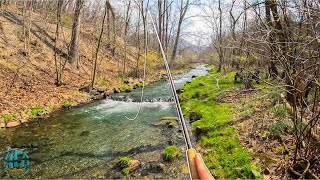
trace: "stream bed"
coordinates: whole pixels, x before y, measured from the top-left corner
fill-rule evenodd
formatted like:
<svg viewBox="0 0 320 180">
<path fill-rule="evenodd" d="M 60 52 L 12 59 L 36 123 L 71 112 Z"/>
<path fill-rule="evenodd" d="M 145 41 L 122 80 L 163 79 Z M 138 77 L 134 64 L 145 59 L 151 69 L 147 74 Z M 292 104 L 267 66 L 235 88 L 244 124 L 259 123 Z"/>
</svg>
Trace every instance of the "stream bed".
<svg viewBox="0 0 320 180">
<path fill-rule="evenodd" d="M 157 82 L 145 87 L 144 102 L 140 103 L 141 89 L 137 89 L 129 93 L 116 94 L 107 99 L 93 102 L 83 106 L 69 110 L 63 110 L 52 114 L 49 118 L 39 121 L 33 121 L 16 128 L 0 130 L 0 157 L 4 156 L 5 152 L 13 148 L 17 148 L 24 149 L 30 157 L 31 161 L 31 166 L 30 173 L 23 178 L 49 179 L 52 178 L 124 178 L 116 167 L 116 163 L 119 157 L 124 156 L 130 156 L 135 159 L 138 159 L 142 164 L 142 169 L 135 173 L 131 174 L 132 178 L 159 178 L 163 179 L 174 178 L 184 179 L 189 177 L 188 172 L 186 170 L 187 164 L 183 150 L 179 159 L 169 163 L 165 162 L 161 154 L 171 142 L 184 149 L 184 140 L 176 138 L 180 131 L 180 127 L 168 129 L 167 125 L 155 125 L 163 117 L 173 116 L 176 117 L 176 110 L 174 105 L 171 100 L 171 91 L 167 82 Z M 176 75 L 174 78 L 177 89 L 182 86 L 194 76 L 203 76 L 207 74 L 208 69 L 203 64 L 183 74 Z M 155 172 L 149 173 L 146 164 L 162 162 L 165 168 L 165 172 Z M 136 120 L 130 121 L 126 117 L 133 118 L 136 114 L 141 104 L 141 109 L 140 113 Z"/>
</svg>

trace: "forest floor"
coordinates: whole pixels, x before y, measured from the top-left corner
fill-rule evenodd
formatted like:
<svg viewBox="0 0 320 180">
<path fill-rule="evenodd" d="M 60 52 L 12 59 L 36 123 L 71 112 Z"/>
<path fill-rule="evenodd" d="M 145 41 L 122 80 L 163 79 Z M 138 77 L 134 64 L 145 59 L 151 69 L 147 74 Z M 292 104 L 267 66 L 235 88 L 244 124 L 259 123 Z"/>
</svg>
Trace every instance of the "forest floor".
<svg viewBox="0 0 320 180">
<path fill-rule="evenodd" d="M 62 80 L 63 84 L 59 87 L 55 85 L 55 71 L 54 48 L 55 27 L 54 18 L 47 13 L 33 12 L 30 30 L 26 23 L 27 39 L 23 39 L 23 17 L 19 8 L 13 6 L 8 7 L 4 10 L 0 9 L 0 119 L 0 127 L 6 127 L 15 126 L 23 122 L 40 114 L 45 114 L 60 108 L 74 106 L 91 101 L 93 96 L 86 92 L 79 91 L 80 88 L 88 86 L 90 84 L 92 73 L 93 56 L 98 32 L 94 27 L 84 23 L 81 29 L 81 36 L 79 44 L 80 59 L 78 65 L 74 63 L 72 64 L 67 62 L 64 70 L 62 74 Z M 135 86 L 141 86 L 142 78 L 124 78 L 120 75 L 123 71 L 124 57 L 124 44 L 122 39 L 118 36 L 117 41 L 117 47 L 113 56 L 107 45 L 107 40 L 103 38 L 101 48 L 99 53 L 96 86 L 97 87 L 108 93 L 113 93 L 115 88 L 118 91 L 129 91 Z M 157 57 L 154 52 L 148 56 L 148 60 L 154 63 L 148 63 L 147 83 L 162 79 L 165 73 L 161 61 L 154 62 Z M 71 21 L 63 20 L 60 39 L 58 44 L 58 48 L 61 53 L 58 59 L 62 61 L 66 61 L 63 56 L 67 54 L 69 41 L 71 36 Z M 136 48 L 129 45 L 126 63 L 126 70 L 127 74 L 131 74 L 135 72 L 136 64 Z M 141 73 L 143 66 L 143 57 L 142 55 L 139 62 Z M 26 50 L 24 47 L 24 41 L 26 41 Z M 178 69 L 175 73 L 182 72 Z"/>
<path fill-rule="evenodd" d="M 199 78 L 184 86 L 184 91 L 180 96 L 182 103 L 183 110 L 192 122 L 192 126 L 199 143 L 197 150 L 203 154 L 205 162 L 215 178 L 232 179 L 240 178 L 249 179 L 284 179 L 291 178 L 288 169 L 292 165 L 295 148 L 292 125 L 288 117 L 288 113 L 285 107 L 282 103 L 279 93 L 265 84 L 261 83 L 256 85 L 255 89 L 249 90 L 242 88 L 243 85 L 234 82 L 234 72 L 223 75 L 212 70 L 208 76 Z M 319 162 L 314 162 L 310 171 L 315 175 L 319 177 Z"/>
</svg>

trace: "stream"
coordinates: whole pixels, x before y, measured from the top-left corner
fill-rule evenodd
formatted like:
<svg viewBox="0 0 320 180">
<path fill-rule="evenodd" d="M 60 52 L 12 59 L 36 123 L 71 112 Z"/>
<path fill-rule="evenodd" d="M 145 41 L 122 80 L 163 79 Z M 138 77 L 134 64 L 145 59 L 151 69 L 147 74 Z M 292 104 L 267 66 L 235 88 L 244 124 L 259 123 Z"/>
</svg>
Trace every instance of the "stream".
<svg viewBox="0 0 320 180">
<path fill-rule="evenodd" d="M 35 120 L 16 128 L 8 129 L 0 129 L 0 157 L 4 156 L 5 152 L 13 148 L 18 148 L 23 149 L 27 152 L 31 159 L 31 166 L 30 173 L 23 178 L 47 179 L 54 178 L 124 178 L 119 175 L 113 176 L 117 171 L 115 165 L 119 157 L 124 156 L 130 156 L 138 160 L 142 163 L 142 167 L 151 162 L 161 162 L 165 164 L 168 171 L 156 174 L 144 173 L 136 173 L 133 178 L 141 178 L 146 176 L 150 178 L 160 178 L 164 179 L 173 178 L 177 178 L 181 179 L 190 177 L 187 173 L 179 173 L 187 164 L 183 150 L 179 159 L 172 163 L 165 163 L 161 154 L 175 133 L 169 135 L 167 126 L 159 126 L 154 124 L 163 117 L 172 116 L 176 117 L 176 110 L 174 105 L 171 100 L 171 91 L 167 82 L 163 81 L 154 83 L 145 87 L 144 101 L 141 105 L 141 111 L 137 119 L 132 121 L 126 119 L 125 116 L 132 118 L 136 115 L 140 104 L 141 89 L 137 89 L 132 92 L 116 94 L 107 99 L 93 102 L 83 106 L 69 110 L 62 110 L 52 114 L 49 118 L 39 121 Z M 208 69 L 203 64 L 183 74 L 176 75 L 174 78 L 176 87 L 179 88 L 192 79 L 192 76 L 203 76 L 207 74 Z M 183 144 L 185 141 L 180 139 L 179 146 L 185 148 Z"/>
</svg>

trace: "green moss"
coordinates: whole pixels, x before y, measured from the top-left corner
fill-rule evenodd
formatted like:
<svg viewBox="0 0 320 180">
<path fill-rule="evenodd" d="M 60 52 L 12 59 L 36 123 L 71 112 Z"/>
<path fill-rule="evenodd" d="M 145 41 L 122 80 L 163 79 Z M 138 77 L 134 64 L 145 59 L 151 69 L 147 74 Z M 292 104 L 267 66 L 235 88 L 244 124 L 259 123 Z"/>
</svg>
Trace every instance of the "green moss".
<svg viewBox="0 0 320 180">
<path fill-rule="evenodd" d="M 32 117 L 35 117 L 40 114 L 45 113 L 49 113 L 51 110 L 48 108 L 36 107 L 31 109 L 31 113 Z"/>
<path fill-rule="evenodd" d="M 167 146 L 163 152 L 164 156 L 165 156 L 166 160 L 171 160 L 180 155 L 180 150 L 175 146 L 168 146 L 168 148 Z"/>
<path fill-rule="evenodd" d="M 123 168 L 128 166 L 128 163 L 131 159 L 131 157 L 125 156 L 121 157 L 120 156 L 118 163 L 119 166 Z"/>
<path fill-rule="evenodd" d="M 128 167 L 123 169 L 122 168 L 122 172 L 124 175 L 128 175 L 131 171 L 132 170 Z"/>
<path fill-rule="evenodd" d="M 182 108 L 184 112 L 194 111 L 202 115 L 201 119 L 193 123 L 192 126 L 196 127 L 209 129 L 209 132 L 204 135 L 200 138 L 200 144 L 205 148 L 210 149 L 204 159 L 209 169 L 214 176 L 219 179 L 236 179 L 238 178 L 249 179 L 263 178 L 259 172 L 259 168 L 252 165 L 250 159 L 251 155 L 247 150 L 242 147 L 238 139 L 236 130 L 230 126 L 237 122 L 232 118 L 235 111 L 233 104 L 223 103 L 216 102 L 216 99 L 223 99 L 226 90 L 239 86 L 239 85 L 233 83 L 235 72 L 227 73 L 226 75 L 222 75 L 214 70 L 213 69 L 207 77 L 199 77 L 184 86 L 184 91 L 180 96 Z M 255 110 L 251 109 L 244 115 L 253 115 Z M 206 86 L 199 86 L 200 83 Z"/>
<path fill-rule="evenodd" d="M 126 84 L 122 84 L 120 88 L 122 92 L 131 92 L 133 88 L 131 85 Z"/>
<path fill-rule="evenodd" d="M 140 88 L 143 87 L 143 82 L 140 82 L 136 85 Z"/>
</svg>

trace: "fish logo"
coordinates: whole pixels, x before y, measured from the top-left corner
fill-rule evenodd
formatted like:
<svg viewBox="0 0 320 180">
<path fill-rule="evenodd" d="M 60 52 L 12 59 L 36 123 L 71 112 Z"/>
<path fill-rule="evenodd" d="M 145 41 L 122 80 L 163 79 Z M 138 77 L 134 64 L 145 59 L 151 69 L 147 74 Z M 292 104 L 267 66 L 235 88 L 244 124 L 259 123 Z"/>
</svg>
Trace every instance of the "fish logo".
<svg viewBox="0 0 320 180">
<path fill-rule="evenodd" d="M 4 168 L 4 172 L 9 176 L 13 178 L 20 178 L 26 175 L 30 170 L 31 162 L 29 157 L 26 152 L 23 151 L 19 149 L 14 149 L 9 151 L 4 155 L 2 167 Z"/>
</svg>

